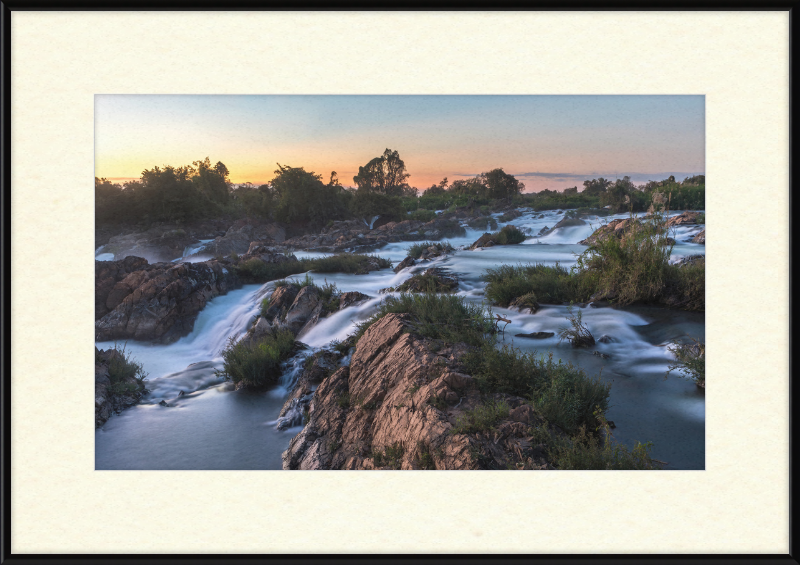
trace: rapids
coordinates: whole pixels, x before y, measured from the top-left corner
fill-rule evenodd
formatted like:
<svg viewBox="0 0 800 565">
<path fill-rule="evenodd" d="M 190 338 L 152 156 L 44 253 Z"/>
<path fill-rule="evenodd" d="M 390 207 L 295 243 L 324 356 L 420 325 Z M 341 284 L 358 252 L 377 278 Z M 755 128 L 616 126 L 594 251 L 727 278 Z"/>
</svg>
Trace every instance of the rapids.
<svg viewBox="0 0 800 565">
<path fill-rule="evenodd" d="M 127 342 L 126 347 L 149 373 L 148 392 L 142 403 L 112 417 L 95 435 L 96 469 L 281 469 L 281 454 L 300 427 L 277 430 L 278 414 L 307 356 L 354 331 L 355 324 L 371 316 L 384 296 L 378 290 L 402 283 L 416 271 L 437 264 L 459 276 L 459 295 L 479 303 L 484 301 L 481 276 L 485 269 L 505 264 L 543 263 L 570 266 L 586 247 L 577 244 L 605 222 L 628 216 L 588 217 L 586 225 L 562 228 L 538 237 L 543 227 L 553 227 L 563 216 L 563 211 L 524 214 L 509 222 L 498 222 L 498 228 L 511 223 L 533 237 L 521 244 L 470 251 L 464 250 L 484 232 L 468 228 L 465 236 L 447 240 L 458 250 L 452 255 L 405 269 L 396 275 L 390 268 L 363 275 L 307 273 L 319 284 L 334 282 L 341 291 L 360 291 L 372 299 L 324 318 L 300 339 L 308 347 L 286 363 L 280 385 L 266 393 L 235 391 L 214 373 L 222 364 L 221 353 L 229 338 L 242 336 L 259 312 L 260 302 L 274 291 L 273 283 L 247 286 L 211 300 L 198 317 L 193 332 L 170 345 Z M 614 439 L 631 447 L 636 441 L 653 441 L 652 457 L 667 462 L 666 469 L 703 469 L 705 465 L 705 396 L 691 381 L 673 375 L 663 378 L 672 357 L 665 345 L 668 340 L 687 334 L 705 341 L 704 315 L 646 307 L 595 308 L 590 305 L 581 310 L 584 322 L 596 337 L 607 335 L 614 340 L 589 350 L 576 350 L 556 337 L 541 340 L 513 337 L 520 332 L 557 331 L 566 324 L 567 306 L 545 306 L 534 315 L 496 307 L 492 310 L 512 321 L 504 330 L 503 339 L 515 347 L 569 361 L 612 383 L 607 418 L 615 423 Z M 677 226 L 670 235 L 676 240 L 671 259 L 705 252 L 705 245 L 691 243 L 691 238 L 706 226 Z M 413 242 L 390 243 L 374 252 L 395 262 L 402 260 Z M 296 252 L 298 258 L 325 255 L 311 252 Z M 109 260 L 100 247 L 96 252 L 96 260 Z M 114 342 L 98 342 L 99 349 L 113 348 Z M 185 250 L 184 257 L 196 252 L 201 243 Z M 607 360 L 592 354 L 595 349 L 610 356 Z"/>
</svg>

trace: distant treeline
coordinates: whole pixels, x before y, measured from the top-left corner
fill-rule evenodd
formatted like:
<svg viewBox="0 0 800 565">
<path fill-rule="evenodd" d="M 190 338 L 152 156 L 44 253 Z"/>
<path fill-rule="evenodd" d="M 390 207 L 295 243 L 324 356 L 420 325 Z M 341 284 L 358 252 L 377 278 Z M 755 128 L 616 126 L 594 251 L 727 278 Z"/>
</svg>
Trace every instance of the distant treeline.
<svg viewBox="0 0 800 565">
<path fill-rule="evenodd" d="M 614 182 L 602 178 L 585 181 L 581 192 L 575 187 L 560 192 L 548 190 L 523 195 L 524 184 L 498 167 L 473 178 L 450 183 L 445 179 L 423 191 L 408 185 L 409 174 L 397 151 L 387 150 L 363 166 L 353 178 L 356 188 L 346 188 L 340 184 L 336 172 L 332 172 L 327 183 L 317 173 L 279 164 L 271 183 L 256 186 L 246 182 L 236 187 L 230 182 L 228 168 L 221 161 L 212 166 L 208 158 L 182 167 L 165 166 L 143 171 L 140 179 L 122 184 L 112 183 L 104 178 L 95 178 L 96 220 L 98 224 L 118 223 L 183 222 L 217 216 L 256 217 L 317 229 L 337 220 L 380 216 L 385 220 L 400 220 L 410 217 L 423 220 L 432 219 L 435 210 L 450 210 L 465 206 L 491 207 L 506 204 L 531 207 L 537 210 L 568 208 L 610 206 L 613 211 L 645 211 L 653 202 L 668 201 L 670 209 L 704 209 L 704 176 L 695 176 L 679 182 L 673 178 L 636 187 L 627 176 Z"/>
</svg>

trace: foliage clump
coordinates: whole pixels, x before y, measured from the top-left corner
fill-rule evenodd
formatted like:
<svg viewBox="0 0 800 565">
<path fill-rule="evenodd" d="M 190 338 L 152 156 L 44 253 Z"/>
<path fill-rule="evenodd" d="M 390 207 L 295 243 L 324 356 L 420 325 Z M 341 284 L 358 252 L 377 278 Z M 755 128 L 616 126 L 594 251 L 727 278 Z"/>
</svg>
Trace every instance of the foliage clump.
<svg viewBox="0 0 800 565">
<path fill-rule="evenodd" d="M 435 248 L 437 254 L 444 254 L 451 253 L 455 250 L 450 243 L 446 241 L 437 242 L 425 241 L 423 242 L 415 243 L 408 248 L 407 257 L 410 257 L 414 259 L 418 259 L 422 256 L 423 252 L 427 250 L 431 247 Z"/>
<path fill-rule="evenodd" d="M 450 431 L 451 434 L 467 434 L 480 432 L 490 430 L 501 420 L 505 418 L 509 415 L 510 409 L 509 405 L 504 401 L 500 400 L 490 400 L 478 406 L 471 410 L 467 410 L 456 418 L 456 423 Z"/>
<path fill-rule="evenodd" d="M 223 366 L 221 370 L 217 370 L 216 374 L 236 384 L 242 383 L 247 386 L 262 388 L 276 384 L 281 374 L 281 365 L 293 352 L 295 345 L 295 338 L 291 331 L 285 330 L 280 330 L 274 333 L 255 340 L 246 338 L 236 341 L 236 337 L 231 337 L 222 353 L 223 361 Z"/>
<path fill-rule="evenodd" d="M 700 388 L 705 388 L 705 344 L 689 336 L 689 341 L 676 339 L 671 341 L 667 348 L 675 357 L 677 362 L 671 363 L 665 377 L 674 371 L 678 372 L 681 377 L 692 379 Z"/>
<path fill-rule="evenodd" d="M 126 345 L 123 345 L 121 349 L 115 345 L 112 354 L 108 362 L 108 377 L 111 384 L 109 391 L 114 395 L 121 395 L 134 393 L 145 390 L 144 383 L 147 379 L 148 374 L 145 372 L 142 364 L 134 359 L 131 353 L 126 350 Z"/>
</svg>

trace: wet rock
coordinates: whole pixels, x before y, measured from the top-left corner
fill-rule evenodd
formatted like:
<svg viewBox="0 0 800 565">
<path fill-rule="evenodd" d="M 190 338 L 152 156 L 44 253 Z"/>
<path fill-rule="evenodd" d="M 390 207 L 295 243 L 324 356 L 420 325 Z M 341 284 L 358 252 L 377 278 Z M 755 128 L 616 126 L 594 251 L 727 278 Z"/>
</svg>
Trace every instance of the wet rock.
<svg viewBox="0 0 800 565">
<path fill-rule="evenodd" d="M 339 311 L 350 306 L 361 303 L 365 301 L 369 300 L 370 297 L 362 293 L 355 291 L 349 291 L 341 294 L 339 300 Z"/>
<path fill-rule="evenodd" d="M 393 269 L 395 273 L 397 273 L 404 269 L 409 267 L 415 265 L 416 263 L 415 259 L 411 257 L 406 257 Z"/>
<path fill-rule="evenodd" d="M 593 353 L 593 355 L 601 357 L 603 359 L 609 359 L 611 356 L 608 354 L 603 353 L 599 351 L 595 350 Z"/>
<path fill-rule="evenodd" d="M 318 288 L 312 285 L 304 287 L 300 290 L 285 316 L 279 323 L 279 328 L 291 330 L 295 335 L 299 335 L 306 325 L 313 326 L 319 318 L 323 305 L 320 299 L 320 293 Z"/>
<path fill-rule="evenodd" d="M 697 219 L 701 214 L 698 212 L 691 212 L 687 211 L 675 216 L 669 218 L 666 223 L 667 228 L 680 225 L 692 225 L 697 223 Z"/>
<path fill-rule="evenodd" d="M 110 237 L 102 250 L 102 253 L 114 253 L 114 260 L 120 260 L 128 256 L 144 257 L 151 262 L 166 262 L 181 257 L 185 248 L 190 245 L 198 243 L 199 239 L 188 232 L 185 228 L 170 224 L 165 224 L 153 227 L 146 231 L 123 234 Z"/>
<path fill-rule="evenodd" d="M 272 323 L 279 317 L 282 318 L 292 305 L 300 290 L 299 285 L 293 284 L 286 284 L 275 289 L 270 297 L 266 311 L 262 314 L 267 322 Z"/>
<path fill-rule="evenodd" d="M 577 226 L 584 225 L 588 222 L 579 218 L 571 218 L 565 216 L 551 229 L 546 227 L 540 231 L 538 235 L 546 235 L 560 228 Z"/>
<path fill-rule="evenodd" d="M 131 281 L 114 288 L 131 273 L 150 269 L 147 260 L 141 257 L 130 256 L 120 261 L 95 261 L 95 319 L 99 319 L 112 310 L 133 290 L 130 286 Z"/>
<path fill-rule="evenodd" d="M 597 229 L 592 235 L 577 243 L 581 245 L 595 245 L 602 239 L 612 235 L 620 239 L 629 233 L 636 221 L 629 218 L 613 220 L 607 224 Z"/>
<path fill-rule="evenodd" d="M 545 339 L 549 338 L 554 337 L 555 333 L 553 332 L 532 332 L 534 333 L 520 334 L 516 334 L 515 337 L 519 337 L 535 339 Z"/>
<path fill-rule="evenodd" d="M 694 243 L 705 244 L 705 229 L 699 233 L 690 240 Z"/>
<path fill-rule="evenodd" d="M 599 343 L 611 343 L 616 341 L 613 337 L 606 335 L 602 335 L 601 337 L 597 339 L 598 344 Z"/>
<path fill-rule="evenodd" d="M 681 258 L 674 263 L 674 265 L 680 268 L 683 268 L 691 266 L 705 266 L 705 255 L 695 254 L 697 255 L 692 255 Z"/>
<path fill-rule="evenodd" d="M 172 342 L 191 332 L 198 313 L 211 298 L 226 293 L 240 284 L 236 276 L 215 261 L 193 263 L 160 263 L 143 266 L 139 270 L 128 273 L 121 281 L 117 282 L 105 296 L 105 313 L 95 321 L 96 338 L 99 341 L 132 339 L 141 340 L 159 340 L 166 343 Z M 96 304 L 102 300 L 107 284 L 96 283 Z M 105 267 L 96 265 L 96 273 Z"/>
</svg>

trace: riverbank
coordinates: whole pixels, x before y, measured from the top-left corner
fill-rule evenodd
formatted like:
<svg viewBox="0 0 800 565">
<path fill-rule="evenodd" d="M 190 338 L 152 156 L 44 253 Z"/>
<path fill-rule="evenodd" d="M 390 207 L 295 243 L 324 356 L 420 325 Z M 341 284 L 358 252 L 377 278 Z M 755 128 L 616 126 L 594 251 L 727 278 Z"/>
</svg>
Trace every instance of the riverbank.
<svg viewBox="0 0 800 565">
<path fill-rule="evenodd" d="M 601 378 L 612 383 L 608 419 L 614 422 L 613 436 L 632 449 L 637 441 L 654 441 L 653 458 L 668 462 L 668 468 L 703 468 L 703 400 L 689 392 L 697 387 L 681 378 L 662 378 L 671 359 L 662 342 L 655 343 L 638 334 L 634 328 L 651 326 L 650 317 L 614 308 L 584 308 L 584 321 L 599 336 L 608 334 L 618 341 L 597 346 L 612 357 L 605 359 L 590 352 L 575 350 L 555 338 L 536 340 L 513 337 L 516 333 L 555 332 L 566 322 L 566 305 L 548 305 L 534 315 L 498 307 L 493 310 L 511 321 L 503 337 L 515 347 L 572 361 L 592 376 L 602 371 Z M 289 444 L 286 434 L 299 428 L 275 429 L 284 404 L 299 374 L 291 364 L 332 346 L 336 340 L 343 342 L 357 324 L 372 314 L 385 296 L 379 290 L 398 286 L 435 265 L 457 275 L 458 285 L 454 294 L 476 303 L 484 302 L 485 270 L 509 263 L 542 262 L 569 266 L 575 262 L 574 254 L 587 248 L 576 243 L 591 235 L 599 223 L 619 217 L 586 217 L 586 225 L 564 226 L 537 238 L 543 227 L 556 225 L 565 214 L 521 212 L 519 216 L 503 223 L 499 213 L 492 216 L 500 228 L 511 223 L 529 236 L 521 244 L 466 251 L 484 232 L 464 225 L 465 235 L 448 239 L 455 251 L 394 272 L 387 268 L 364 275 L 309 272 L 318 285 L 335 284 L 344 292 L 357 291 L 370 298 L 364 302 L 321 320 L 301 338 L 310 347 L 289 362 L 278 388 L 262 393 L 245 393 L 253 402 L 268 402 L 270 414 L 264 411 L 262 425 L 286 440 L 280 452 Z M 261 286 L 247 286 L 212 299 L 199 315 L 193 331 L 173 344 L 155 348 L 133 344 L 151 375 L 151 382 L 162 387 L 180 381 L 186 385 L 174 391 L 150 393 L 143 403 L 110 420 L 103 430 L 105 438 L 98 448 L 107 454 L 114 442 L 108 435 L 126 434 L 142 442 L 156 430 L 179 441 L 186 409 L 203 405 L 212 421 L 223 397 L 243 393 L 230 390 L 212 373 L 221 366 L 222 340 L 213 350 L 202 347 L 190 355 L 191 343 L 209 341 L 207 313 L 220 322 L 228 315 L 215 305 L 231 298 L 239 310 L 251 312 L 235 324 L 225 323 L 221 333 L 242 336 L 260 308 L 254 302 L 270 295 L 274 286 L 269 283 Z M 677 235 L 671 258 L 703 253 L 703 246 L 686 241 L 699 224 Z M 396 265 L 405 259 L 413 242 L 390 242 L 379 249 L 378 254 Z M 160 459 L 153 454 L 133 450 L 148 463 L 135 462 L 126 455 L 117 463 L 122 466 L 149 465 L 159 469 Z M 659 414 L 671 422 L 669 429 L 649 424 L 652 417 L 637 407 L 647 397 L 649 414 Z M 174 398 L 180 389 L 186 392 L 177 405 L 184 413 L 156 405 L 162 398 Z M 664 330 L 673 337 L 683 334 L 686 328 L 675 319 Z M 150 418 L 158 414 L 158 422 L 173 420 L 176 427 L 170 431 Z M 320 253 L 297 251 L 297 259 L 320 257 Z M 165 365 L 164 356 L 178 357 Z M 690 329 L 697 336 L 702 325 Z M 98 453 L 98 460 L 114 463 Z M 282 466 L 279 454 L 274 464 Z M 280 402 L 269 404 L 276 396 Z M 182 368 L 179 359 L 187 359 Z M 194 462 L 198 457 L 186 454 Z M 194 401 L 207 396 L 202 403 Z"/>
</svg>

